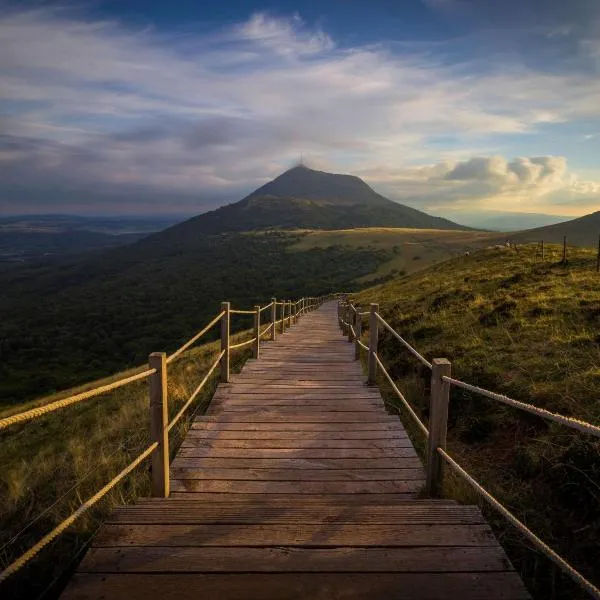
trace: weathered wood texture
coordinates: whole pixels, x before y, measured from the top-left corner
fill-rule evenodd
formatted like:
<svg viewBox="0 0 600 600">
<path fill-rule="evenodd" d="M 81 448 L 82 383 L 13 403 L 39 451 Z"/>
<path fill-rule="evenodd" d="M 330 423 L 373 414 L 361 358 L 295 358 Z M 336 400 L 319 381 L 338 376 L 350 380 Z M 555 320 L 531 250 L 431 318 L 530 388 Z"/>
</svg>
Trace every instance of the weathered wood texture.
<svg viewBox="0 0 600 600">
<path fill-rule="evenodd" d="M 241 373 L 220 384 L 207 415 L 196 419 L 171 465 L 171 494 L 168 499 L 144 498 L 135 505 L 118 508 L 101 529 L 62 597 L 69 599 L 130 598 L 214 598 L 218 600 L 336 598 L 351 600 L 379 598 L 444 600 L 456 596 L 464 600 L 525 599 L 529 596 L 478 509 L 446 500 L 422 500 L 417 498 L 425 483 L 423 467 L 398 417 L 387 414 L 378 389 L 367 384 L 354 350 L 337 328 L 335 304 L 303 316 L 295 326 L 286 309 L 285 333 L 260 346 L 260 360 L 249 360 Z"/>
</svg>

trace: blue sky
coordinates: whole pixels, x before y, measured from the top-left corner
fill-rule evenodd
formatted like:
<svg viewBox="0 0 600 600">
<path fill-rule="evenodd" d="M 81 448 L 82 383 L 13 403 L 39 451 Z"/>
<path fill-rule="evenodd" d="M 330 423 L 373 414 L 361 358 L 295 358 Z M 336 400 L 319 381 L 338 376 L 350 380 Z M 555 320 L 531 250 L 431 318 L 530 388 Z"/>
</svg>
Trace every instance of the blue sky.
<svg viewBox="0 0 600 600">
<path fill-rule="evenodd" d="M 115 0 L 70 4 L 0 1 L 0 213 L 68 212 L 107 213 L 197 213 L 238 199 L 304 157 L 306 164 L 319 169 L 357 174 L 387 197 L 432 212 L 501 210 L 578 216 L 600 209 L 600 3 L 595 0 L 450 0 L 262 2 L 243 0 L 224 2 Z"/>
</svg>

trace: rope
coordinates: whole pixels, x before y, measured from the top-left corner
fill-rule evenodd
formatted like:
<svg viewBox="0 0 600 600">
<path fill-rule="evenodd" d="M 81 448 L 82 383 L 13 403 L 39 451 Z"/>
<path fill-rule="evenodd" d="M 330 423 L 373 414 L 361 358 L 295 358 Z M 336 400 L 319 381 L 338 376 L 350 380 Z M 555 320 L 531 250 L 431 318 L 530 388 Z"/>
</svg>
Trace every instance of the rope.
<svg viewBox="0 0 600 600">
<path fill-rule="evenodd" d="M 266 310 L 272 307 L 273 303 L 272 301 L 271 303 L 270 303 L 259 309 L 260 314 L 261 313 Z"/>
<path fill-rule="evenodd" d="M 230 309 L 230 314 L 252 315 L 256 313 L 255 312 L 254 310 L 244 310 Z"/>
<path fill-rule="evenodd" d="M 394 391 L 400 399 L 409 413 L 413 418 L 419 428 L 428 440 L 429 434 L 427 427 L 426 427 L 412 408 L 404 396 L 400 391 L 394 382 L 382 363 L 377 354 L 375 354 L 375 358 L 378 364 Z"/>
<path fill-rule="evenodd" d="M 14 561 L 0 573 L 0 583 L 16 572 L 26 564 L 59 535 L 64 531 L 83 514 L 95 504 L 113 488 L 145 459 L 158 447 L 158 442 L 154 442 L 133 461 L 107 484 L 85 502 L 73 513 L 39 541 L 35 545 Z"/>
<path fill-rule="evenodd" d="M 256 337 L 253 338 L 249 340 L 238 344 L 228 346 L 230 350 L 243 348 L 244 347 L 253 343 L 256 341 Z"/>
<path fill-rule="evenodd" d="M 16 423 L 20 423 L 28 421 L 67 406 L 124 386 L 130 383 L 146 378 L 156 372 L 155 369 L 149 369 L 129 377 L 124 378 L 103 386 L 98 387 L 48 404 L 37 408 L 10 416 L 0 420 L 0 430 L 8 427 Z"/>
<path fill-rule="evenodd" d="M 369 316 L 370 314 L 369 310 L 364 312 L 357 312 L 356 314 L 360 317 Z"/>
<path fill-rule="evenodd" d="M 206 375 L 201 382 L 194 391 L 190 397 L 167 426 L 167 431 L 169 431 L 174 427 L 181 417 L 203 388 L 206 383 L 216 368 L 219 364 L 222 358 L 225 353 L 224 349 L 218 356 Z"/>
<path fill-rule="evenodd" d="M 432 368 L 432 364 L 428 361 L 414 348 L 397 333 L 378 313 L 375 313 L 377 318 L 382 325 L 399 341 L 420 361 L 430 369 Z"/>
<path fill-rule="evenodd" d="M 596 587 L 560 556 L 540 539 L 523 523 L 519 520 L 493 496 L 486 490 L 473 478 L 449 455 L 442 448 L 438 447 L 437 451 L 452 468 L 468 482 L 471 487 L 499 512 L 518 530 L 526 537 L 544 554 L 564 572 L 589 593 L 595 600 L 600 600 L 600 590 Z"/>
<path fill-rule="evenodd" d="M 203 329 L 187 342 L 177 350 L 169 356 L 167 357 L 166 362 L 168 364 L 174 360 L 183 352 L 193 344 L 210 329 L 225 315 L 225 311 L 223 311 L 218 315 L 207 325 Z"/>
<path fill-rule="evenodd" d="M 260 337 L 264 336 L 267 333 L 272 329 L 273 325 L 273 323 L 271 323 L 260 333 Z"/>
<path fill-rule="evenodd" d="M 600 427 L 575 418 L 568 417 L 537 407 L 533 405 L 515 400 L 503 395 L 486 390 L 446 376 L 442 376 L 442 379 L 448 383 L 467 390 L 487 397 L 500 402 L 564 425 L 595 436 L 600 437 Z"/>
<path fill-rule="evenodd" d="M 354 340 L 357 342 L 360 347 L 366 351 L 369 351 L 369 347 L 367 346 L 358 339 Z"/>
</svg>

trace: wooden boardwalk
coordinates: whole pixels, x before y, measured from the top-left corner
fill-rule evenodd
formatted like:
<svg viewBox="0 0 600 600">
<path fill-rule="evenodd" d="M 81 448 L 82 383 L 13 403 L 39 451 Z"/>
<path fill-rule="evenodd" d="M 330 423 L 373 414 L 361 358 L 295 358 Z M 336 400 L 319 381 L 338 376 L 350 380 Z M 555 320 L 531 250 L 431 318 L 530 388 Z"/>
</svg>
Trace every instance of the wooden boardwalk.
<svg viewBox="0 0 600 600">
<path fill-rule="evenodd" d="M 513 600 L 530 598 L 478 509 L 451 501 L 417 499 L 425 480 L 422 465 L 397 416 L 387 414 L 378 389 L 367 386 L 359 363 L 353 360 L 353 347 L 340 335 L 334 303 L 309 314 L 276 341 L 261 345 L 261 359 L 248 361 L 241 374 L 232 377 L 231 384 L 220 384 L 206 416 L 198 417 L 171 466 L 171 498 L 149 499 L 117 509 L 100 531 L 62 597 L 68 599 L 206 599 L 225 600 L 326 599 Z"/>
</svg>

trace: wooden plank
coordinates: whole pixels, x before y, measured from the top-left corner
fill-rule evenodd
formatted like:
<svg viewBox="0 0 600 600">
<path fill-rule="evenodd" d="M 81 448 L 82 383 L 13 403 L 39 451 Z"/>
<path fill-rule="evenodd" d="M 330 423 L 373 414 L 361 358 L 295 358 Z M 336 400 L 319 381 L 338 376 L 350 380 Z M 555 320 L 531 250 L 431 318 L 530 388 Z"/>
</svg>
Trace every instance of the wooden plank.
<svg viewBox="0 0 600 600">
<path fill-rule="evenodd" d="M 182 443 L 182 447 L 212 448 L 216 450 L 227 448 L 252 449 L 313 449 L 317 448 L 324 449 L 380 449 L 413 448 L 409 438 L 376 440 L 354 439 L 347 440 L 341 439 L 330 440 L 315 438 L 309 441 L 298 439 L 294 440 L 286 438 L 282 439 L 207 439 L 203 437 L 193 435 L 191 430 Z"/>
<path fill-rule="evenodd" d="M 362 481 L 357 480 L 329 481 L 271 481 L 265 480 L 257 481 L 237 480 L 173 479 L 171 488 L 173 492 L 216 493 L 278 494 L 360 494 L 417 493 L 423 486 L 424 480 Z"/>
<path fill-rule="evenodd" d="M 79 572 L 177 573 L 250 572 L 280 573 L 285 572 L 367 572 L 374 573 L 397 572 L 426 572 L 430 573 L 475 571 L 481 572 L 513 570 L 499 547 L 470 548 L 419 547 L 415 548 L 278 548 L 184 547 L 135 547 L 131 548 L 92 548 L 80 565 Z"/>
<path fill-rule="evenodd" d="M 408 525 L 404 524 L 366 525 L 331 523 L 333 524 L 279 524 L 275 525 L 253 524 L 227 524 L 193 525 L 183 524 L 161 525 L 125 525 L 107 524 L 102 527 L 93 542 L 93 547 L 150 546 L 178 547 L 195 546 L 302 546 L 306 547 L 369 546 L 407 547 L 418 546 L 462 546 L 477 547 L 498 545 L 488 525 Z"/>
<path fill-rule="evenodd" d="M 209 524 L 213 523 L 230 524 L 244 523 L 265 524 L 298 524 L 347 523 L 352 522 L 364 525 L 375 524 L 411 525 L 420 524 L 485 524 L 482 515 L 475 507 L 455 505 L 445 505 L 409 504 L 390 506 L 373 505 L 368 507 L 359 505 L 349 506 L 335 506 L 324 504 L 307 503 L 300 505 L 288 505 L 276 502 L 265 505 L 257 503 L 242 505 L 238 503 L 221 503 L 217 505 L 191 500 L 176 499 L 161 503 L 148 503 L 116 509 L 106 522 L 111 523 L 150 524 Z"/>
<path fill-rule="evenodd" d="M 241 398 L 237 395 L 213 399 L 211 403 L 211 407 L 221 407 L 225 408 L 230 407 L 252 407 L 259 406 L 263 408 L 273 406 L 273 407 L 284 406 L 299 408 L 316 407 L 334 407 L 342 405 L 346 407 L 369 407 L 384 410 L 384 404 L 382 400 L 378 398 L 330 398 L 326 397 L 320 398 L 292 399 L 285 396 L 267 396 L 251 395 Z"/>
<path fill-rule="evenodd" d="M 192 428 L 188 433 L 188 437 L 194 437 L 207 439 L 234 440 L 250 439 L 254 440 L 265 439 L 273 439 L 304 440 L 308 445 L 317 440 L 373 440 L 396 439 L 407 439 L 407 433 L 399 427 L 394 430 L 380 430 L 349 431 L 337 430 L 313 432 L 315 431 L 276 430 L 254 431 L 205 430 Z"/>
<path fill-rule="evenodd" d="M 271 504 L 274 500 L 293 503 L 300 502 L 304 503 L 344 505 L 382 505 L 386 504 L 392 506 L 400 502 L 413 501 L 416 497 L 414 492 L 403 494 L 318 494 L 314 495 L 306 494 L 253 494 L 231 493 L 212 493 L 172 492 L 169 498 L 175 500 L 191 500 L 210 503 L 237 502 L 245 504 L 255 504 L 259 502 Z"/>
<path fill-rule="evenodd" d="M 404 468 L 422 468 L 422 463 L 418 457 L 370 459 L 333 459 L 329 458 L 313 459 L 283 458 L 250 458 L 246 457 L 224 458 L 196 457 L 188 458 L 178 455 L 172 463 L 173 468 L 226 468 L 249 469 L 277 469 L 286 470 L 319 469 L 323 470 L 332 469 L 366 469 L 370 470 Z"/>
<path fill-rule="evenodd" d="M 314 404 L 299 405 L 297 402 L 285 405 L 260 405 L 257 400 L 257 403 L 248 405 L 232 404 L 225 403 L 212 406 L 211 414 L 215 415 L 236 413 L 250 413 L 254 415 L 259 415 L 263 413 L 284 415 L 291 414 L 297 414 L 300 412 L 304 415 L 338 413 L 355 413 L 380 415 L 383 408 L 367 404 L 355 403 L 344 404 L 346 403 Z"/>
<path fill-rule="evenodd" d="M 210 416 L 201 417 L 202 420 L 218 420 L 223 423 L 243 422 L 246 423 L 257 423 L 276 422 L 292 420 L 297 423 L 313 423 L 328 422 L 332 423 L 353 422 L 374 422 L 387 423 L 391 421 L 397 421 L 397 417 L 380 413 L 367 414 L 362 412 L 354 413 L 350 412 L 346 413 L 333 413 L 326 415 L 321 415 L 317 414 L 311 415 L 303 414 L 301 410 L 296 414 L 291 413 L 285 416 L 272 412 L 266 411 L 260 415 L 245 414 L 229 414 L 210 417 Z"/>
<path fill-rule="evenodd" d="M 250 422 L 246 421 L 232 422 L 227 423 L 211 418 L 201 416 L 196 418 L 192 425 L 193 430 L 220 431 L 290 431 L 309 432 L 332 431 L 395 431 L 402 427 L 401 423 L 398 418 L 394 418 L 385 422 L 356 422 L 340 424 L 338 423 L 307 423 L 297 422 L 293 423 L 288 421 L 280 422 Z"/>
<path fill-rule="evenodd" d="M 270 449 L 248 449 L 243 452 L 244 458 L 262 458 L 329 459 L 338 458 L 353 459 L 416 457 L 416 451 L 411 447 L 406 448 L 384 449 L 321 449 L 317 448 L 291 449 L 280 448 Z M 185 457 L 208 457 L 233 458 L 240 457 L 240 449 L 232 448 L 211 448 L 189 447 L 185 446 L 180 449 L 178 456 Z"/>
<path fill-rule="evenodd" d="M 197 467 L 184 467 L 178 466 L 174 463 L 171 467 L 171 477 L 178 479 L 206 479 L 268 481 L 353 481 L 418 480 L 422 482 L 424 478 L 424 472 L 421 468 L 409 469 L 377 469 L 373 470 L 357 469 L 336 470 L 332 469 L 301 470 L 261 469 L 209 469 Z"/>
<path fill-rule="evenodd" d="M 462 600 L 531 600 L 517 576 L 512 572 L 491 573 L 386 573 L 375 576 L 367 573 L 338 574 L 322 573 L 266 574 L 191 574 L 187 573 L 169 574 L 76 574 L 62 596 L 63 600 L 99 600 L 104 597 L 113 600 L 130 600 L 134 598 L 156 598 L 184 600 L 197 600 L 201 598 L 216 598 L 223 600 L 296 600 L 316 599 L 371 600 L 377 598 L 395 600 L 445 600 L 456 597 Z"/>
</svg>

